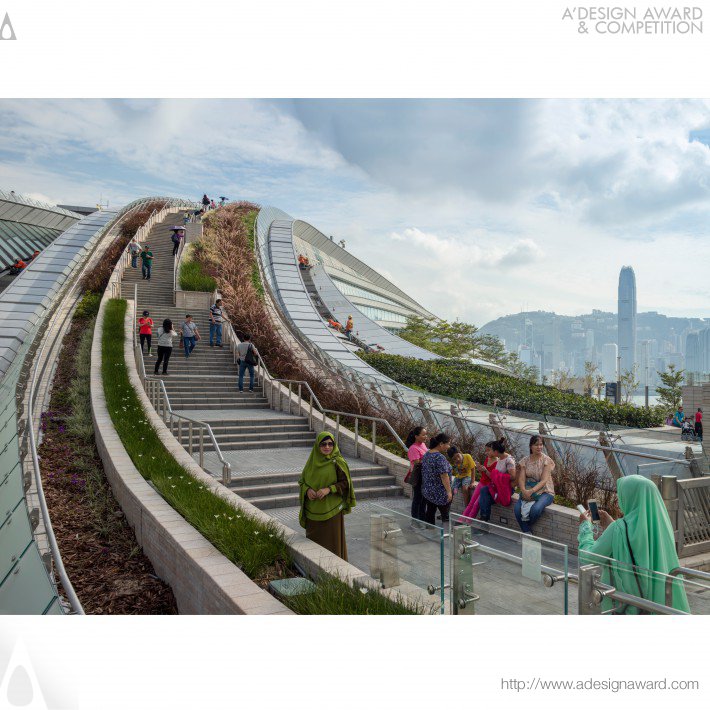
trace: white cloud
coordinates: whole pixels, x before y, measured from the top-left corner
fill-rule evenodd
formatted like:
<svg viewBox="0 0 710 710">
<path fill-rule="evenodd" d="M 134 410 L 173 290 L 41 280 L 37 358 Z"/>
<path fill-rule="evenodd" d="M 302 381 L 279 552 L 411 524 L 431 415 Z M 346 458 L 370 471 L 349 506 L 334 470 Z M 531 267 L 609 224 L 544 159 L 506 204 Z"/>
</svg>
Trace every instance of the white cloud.
<svg viewBox="0 0 710 710">
<path fill-rule="evenodd" d="M 383 272 L 426 307 L 445 318 L 460 317 L 479 323 L 524 308 L 580 313 L 595 307 L 614 310 L 619 267 L 627 262 L 635 266 L 640 307 L 678 315 L 707 315 L 707 305 L 701 296 L 710 264 L 710 245 L 705 237 L 710 216 L 709 184 L 710 150 L 704 143 L 688 141 L 689 132 L 708 128 L 710 103 L 699 101 L 172 101 L 0 101 L 0 187 L 52 197 L 53 202 L 94 204 L 102 193 L 114 205 L 149 193 L 199 197 L 203 192 L 273 204 L 346 241 L 350 251 Z"/>
</svg>

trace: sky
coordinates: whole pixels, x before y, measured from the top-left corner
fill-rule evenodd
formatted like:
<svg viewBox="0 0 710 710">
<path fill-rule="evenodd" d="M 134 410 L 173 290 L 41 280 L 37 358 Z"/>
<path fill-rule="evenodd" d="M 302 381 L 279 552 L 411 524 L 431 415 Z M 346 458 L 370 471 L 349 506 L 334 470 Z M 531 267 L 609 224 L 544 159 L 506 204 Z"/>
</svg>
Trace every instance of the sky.
<svg viewBox="0 0 710 710">
<path fill-rule="evenodd" d="M 567 315 L 587 313 L 594 308 L 615 312 L 619 269 L 625 264 L 635 267 L 639 311 L 655 310 L 670 316 L 710 317 L 710 147 L 710 101 L 682 100 L 4 100 L 0 100 L 0 188 L 54 203 L 95 205 L 101 198 L 114 206 L 148 195 L 168 195 L 200 199 L 203 193 L 273 205 L 346 243 L 346 249 L 385 275 L 437 316 L 483 324 L 495 318 L 524 310 L 548 310 Z"/>
</svg>

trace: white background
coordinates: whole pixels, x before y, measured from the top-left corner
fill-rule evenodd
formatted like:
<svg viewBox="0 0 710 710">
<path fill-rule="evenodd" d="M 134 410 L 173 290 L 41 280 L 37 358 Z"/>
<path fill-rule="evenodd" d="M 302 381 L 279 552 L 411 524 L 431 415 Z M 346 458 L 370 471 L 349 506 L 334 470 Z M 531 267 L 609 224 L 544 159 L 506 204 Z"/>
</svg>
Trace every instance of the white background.
<svg viewBox="0 0 710 710">
<path fill-rule="evenodd" d="M 0 22 L 7 11 L 19 39 L 0 43 L 0 97 L 263 97 L 267 96 L 450 97 L 694 97 L 707 95 L 705 76 L 710 61 L 710 24 L 702 36 L 652 37 L 579 35 L 574 23 L 561 21 L 566 2 L 443 0 L 415 3 L 396 0 L 203 2 L 0 0 Z M 50 708 L 255 708 L 438 708 L 442 707 L 615 708 L 707 707 L 710 696 L 707 668 L 707 619 L 512 617 L 424 618 L 19 618 L 0 618 L 0 681 L 15 643 L 20 639 L 27 647 Z M 501 678 L 550 679 L 688 679 L 701 681 L 700 693 L 501 692 Z M 710 14 L 710 2 L 695 2 Z"/>
<path fill-rule="evenodd" d="M 643 37 L 579 35 L 574 22 L 561 20 L 566 7 L 577 5 L 553 0 L 442 0 L 418 2 L 399 0 L 266 0 L 197 2 L 193 0 L 129 0 L 96 2 L 88 0 L 0 0 L 0 17 L 8 11 L 19 40 L 0 43 L 1 90 L 4 96 L 121 97 L 209 96 L 244 97 L 286 96 L 459 97 L 692 97 L 705 95 L 702 73 L 710 61 L 710 25 L 704 35 Z M 707 1 L 691 3 L 709 12 Z"/>
</svg>

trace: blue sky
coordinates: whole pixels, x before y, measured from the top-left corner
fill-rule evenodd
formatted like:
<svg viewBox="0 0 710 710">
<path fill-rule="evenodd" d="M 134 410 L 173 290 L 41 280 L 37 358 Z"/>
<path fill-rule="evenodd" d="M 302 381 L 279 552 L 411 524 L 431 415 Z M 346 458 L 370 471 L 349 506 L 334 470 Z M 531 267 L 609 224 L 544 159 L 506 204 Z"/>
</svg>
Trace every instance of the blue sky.
<svg viewBox="0 0 710 710">
<path fill-rule="evenodd" d="M 478 323 L 525 308 L 572 314 L 599 308 L 614 310 L 619 267 L 628 263 L 636 268 L 639 308 L 675 315 L 708 316 L 710 249 L 707 233 L 710 222 L 710 104 L 702 101 L 578 100 L 535 101 L 521 100 L 178 100 L 0 100 L 0 187 L 54 202 L 95 204 L 101 195 L 115 205 L 151 193 L 199 198 L 203 192 L 274 205 L 345 241 L 350 251 L 387 275 L 433 312 L 448 318 L 460 317 Z"/>
</svg>

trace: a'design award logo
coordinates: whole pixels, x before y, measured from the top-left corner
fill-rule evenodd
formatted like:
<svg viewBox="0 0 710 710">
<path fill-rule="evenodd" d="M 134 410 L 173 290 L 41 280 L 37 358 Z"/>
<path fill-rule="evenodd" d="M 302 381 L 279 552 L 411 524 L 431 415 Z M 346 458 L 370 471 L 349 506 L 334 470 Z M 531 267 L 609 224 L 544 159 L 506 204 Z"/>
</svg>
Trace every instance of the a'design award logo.
<svg viewBox="0 0 710 710">
<path fill-rule="evenodd" d="M 5 40 L 16 40 L 17 38 L 12 24 L 9 17 L 9 13 L 5 13 L 4 19 L 0 25 L 0 41 Z"/>
</svg>

